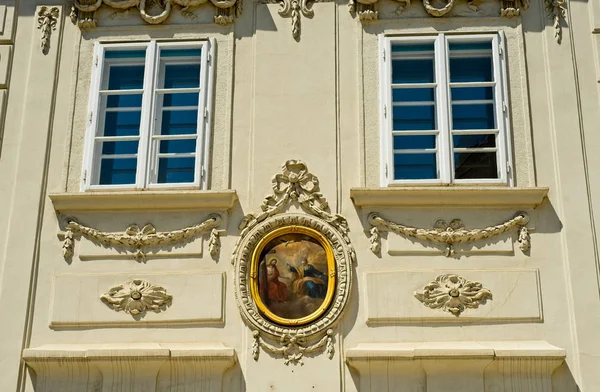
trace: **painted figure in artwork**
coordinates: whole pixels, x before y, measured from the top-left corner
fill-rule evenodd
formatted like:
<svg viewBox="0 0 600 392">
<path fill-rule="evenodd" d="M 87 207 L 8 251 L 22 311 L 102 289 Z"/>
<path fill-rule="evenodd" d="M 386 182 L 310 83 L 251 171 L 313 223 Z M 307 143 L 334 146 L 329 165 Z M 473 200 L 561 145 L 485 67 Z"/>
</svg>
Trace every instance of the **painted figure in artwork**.
<svg viewBox="0 0 600 392">
<path fill-rule="evenodd" d="M 264 287 L 266 287 L 266 292 L 261 293 L 261 296 L 268 298 L 268 303 L 277 302 L 285 302 L 288 296 L 288 292 L 286 284 L 280 280 L 280 273 L 277 264 L 278 260 L 274 255 L 269 255 L 261 264 L 262 278 L 266 280 Z"/>
<path fill-rule="evenodd" d="M 287 264 L 287 267 L 292 274 L 293 279 L 292 284 L 292 291 L 299 297 L 305 295 L 307 295 L 312 298 L 325 298 L 327 291 L 327 275 L 317 269 L 311 264 L 309 264 L 307 258 L 303 256 L 300 266 L 296 268 Z"/>
</svg>

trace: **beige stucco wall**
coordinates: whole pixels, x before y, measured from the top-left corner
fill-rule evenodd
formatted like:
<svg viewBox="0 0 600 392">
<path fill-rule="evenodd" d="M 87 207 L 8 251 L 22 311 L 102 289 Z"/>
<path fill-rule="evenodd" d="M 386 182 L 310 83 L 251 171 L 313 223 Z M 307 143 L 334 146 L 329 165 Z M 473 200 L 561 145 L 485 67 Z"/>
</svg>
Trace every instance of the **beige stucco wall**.
<svg viewBox="0 0 600 392">
<path fill-rule="evenodd" d="M 600 5 L 590 1 L 569 2 L 560 45 L 542 2 L 533 2 L 519 19 L 497 18 L 498 1 L 487 0 L 476 15 L 461 1 L 453 14 L 443 18 L 428 17 L 419 1 L 397 18 L 394 2 L 380 3 L 380 21 L 363 24 L 349 12 L 347 2 L 313 3 L 314 17 L 300 16 L 300 39 L 292 38 L 290 19 L 278 15 L 279 5 L 246 1 L 241 15 L 230 27 L 212 24 L 213 6 L 208 4 L 194 10 L 195 20 L 181 16 L 177 8 L 165 24 L 151 26 L 141 21 L 135 8 L 127 16 L 99 12 L 97 28 L 83 33 L 68 20 L 69 6 L 20 0 L 7 1 L 3 28 L 0 28 L 0 308 L 4 315 L 0 330 L 0 390 L 93 390 L 103 380 L 102 391 L 119 389 L 119 377 L 137 387 L 123 390 L 600 391 L 600 339 L 599 259 L 596 227 L 600 227 Z M 212 212 L 222 215 L 221 246 L 216 256 L 210 256 L 206 235 L 140 262 L 130 256 L 77 238 L 72 261 L 61 256 L 65 214 L 58 214 L 48 195 L 79 192 L 94 41 L 146 40 L 150 38 L 215 39 L 217 47 L 210 190 L 236 190 L 234 207 L 200 205 L 185 209 L 160 204 L 134 211 L 67 211 L 83 223 L 102 231 L 121 232 L 129 225 L 152 223 L 160 231 L 177 230 L 206 220 Z M 379 186 L 378 34 L 504 31 L 507 39 L 513 158 L 516 188 L 549 187 L 549 193 L 542 205 L 509 203 L 498 197 L 487 205 L 355 205 L 350 198 L 350 188 Z M 304 358 L 304 365 L 285 365 L 281 357 L 262 352 L 258 361 L 252 358 L 252 331 L 244 324 L 235 300 L 234 267 L 229 262 L 244 214 L 259 211 L 264 197 L 271 192 L 271 176 L 289 159 L 302 159 L 320 180 L 320 190 L 332 210 L 349 220 L 350 239 L 357 254 L 350 300 L 335 333 L 333 359 L 322 353 Z M 381 255 L 369 251 L 369 212 L 379 212 L 385 219 L 421 228 L 431 228 L 436 220 L 459 218 L 469 228 L 481 228 L 511 219 L 517 211 L 526 210 L 530 218 L 531 252 L 521 252 L 515 231 L 457 249 L 457 257 L 444 257 L 439 246 L 426 246 L 390 232 L 383 235 Z M 441 273 L 454 273 L 481 282 L 495 295 L 486 305 L 467 311 L 459 318 L 423 307 L 411 294 Z M 112 286 L 133 278 L 155 280 L 174 293 L 173 306 L 140 321 L 108 309 L 97 297 Z M 169 382 L 181 370 L 170 358 L 125 374 L 116 371 L 135 363 L 119 357 L 119 351 L 159 358 L 166 352 L 217 352 L 231 360 L 208 359 L 188 366 L 199 380 L 220 380 L 174 387 Z M 54 366 L 50 360 L 28 372 L 21 358 L 23 350 L 54 346 L 70 352 L 97 352 L 97 363 L 75 368 Z M 498 353 L 510 351 L 507 346 L 539 354 L 544 351 L 530 341 L 542 341 L 566 351 L 566 361 L 527 357 L 502 363 Z M 51 35 L 48 54 L 42 53 L 36 13 L 40 6 L 59 5 L 60 17 Z M 505 382 L 517 373 L 536 380 L 533 384 Z M 451 187 L 441 193 L 441 201 L 460 191 Z M 364 361 L 364 355 L 382 352 L 382 358 Z M 5 72 L 4 47 L 12 48 Z M 140 195 L 123 195 L 116 205 Z M 71 380 L 86 378 L 85 388 Z M 98 353 L 104 346 L 108 359 Z M 461 358 L 439 359 L 450 354 Z"/>
</svg>

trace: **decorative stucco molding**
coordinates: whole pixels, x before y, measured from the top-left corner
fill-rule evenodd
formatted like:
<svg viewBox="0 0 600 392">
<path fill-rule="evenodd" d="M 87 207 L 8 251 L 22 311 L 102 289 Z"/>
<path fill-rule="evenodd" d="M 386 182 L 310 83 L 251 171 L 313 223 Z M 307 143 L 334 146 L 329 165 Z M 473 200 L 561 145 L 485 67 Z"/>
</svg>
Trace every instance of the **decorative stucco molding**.
<svg viewBox="0 0 600 392">
<path fill-rule="evenodd" d="M 460 243 L 466 243 L 493 237 L 499 235 L 516 227 L 519 227 L 519 234 L 518 241 L 523 252 L 527 252 L 530 247 L 530 243 L 529 232 L 526 226 L 529 221 L 529 216 L 524 212 L 517 212 L 514 217 L 501 224 L 480 229 L 466 229 L 460 219 L 454 219 L 448 224 L 442 220 L 438 220 L 434 225 L 434 229 L 426 229 L 407 226 L 386 220 L 377 213 L 371 213 L 367 221 L 371 224 L 370 235 L 370 249 L 376 254 L 380 249 L 380 235 L 379 230 L 382 229 L 406 236 L 446 245 L 445 257 L 449 257 L 454 255 L 454 245 Z"/>
<path fill-rule="evenodd" d="M 174 6 L 179 6 L 184 15 L 190 15 L 190 8 L 198 7 L 208 2 L 209 0 L 74 0 L 72 4 L 70 17 L 72 22 L 77 25 L 83 30 L 87 30 L 91 28 L 96 27 L 97 23 L 95 13 L 103 4 L 119 12 L 129 12 L 129 10 L 136 9 L 142 19 L 149 24 L 161 24 L 168 18 Z M 241 0 L 210 0 L 210 1 L 216 8 L 216 13 L 214 19 L 215 24 L 226 25 L 232 23 L 235 17 L 240 17 L 242 9 Z M 159 8 L 158 13 L 152 15 L 148 12 L 155 8 Z"/>
<path fill-rule="evenodd" d="M 271 353 L 281 355 L 285 357 L 284 362 L 286 365 L 293 364 L 303 364 L 302 357 L 306 354 L 313 353 L 326 346 L 325 350 L 329 358 L 332 359 L 334 354 L 333 337 L 333 329 L 328 329 L 322 338 L 313 344 L 306 345 L 303 337 L 295 335 L 283 335 L 280 339 L 280 347 L 273 345 L 261 338 L 259 331 L 253 331 L 253 338 L 252 353 L 255 360 L 259 358 L 260 347 Z"/>
<path fill-rule="evenodd" d="M 213 256 L 216 255 L 220 247 L 219 233 L 216 229 L 220 225 L 222 220 L 220 215 L 216 214 L 211 214 L 208 219 L 199 224 L 181 229 L 168 232 L 157 232 L 154 226 L 150 223 L 141 228 L 136 224 L 130 225 L 124 232 L 118 233 L 113 233 L 103 232 L 93 228 L 85 226 L 77 222 L 75 218 L 70 217 L 65 219 L 67 223 L 65 227 L 66 230 L 62 248 L 63 258 L 70 259 L 73 255 L 74 242 L 73 237 L 74 233 L 84 236 L 103 245 L 111 247 L 125 247 L 130 249 L 134 254 L 134 258 L 138 261 L 144 261 L 146 256 L 143 248 L 151 246 L 161 246 L 170 245 L 187 240 L 210 230 L 209 251 Z"/>
<path fill-rule="evenodd" d="M 265 198 L 261 207 L 262 212 L 245 216 L 240 225 L 241 232 L 233 251 L 232 262 L 235 266 L 235 295 L 238 307 L 246 323 L 253 332 L 253 340 L 252 351 L 254 359 L 259 360 L 260 347 L 273 354 L 283 355 L 285 364 L 301 364 L 304 354 L 316 352 L 324 348 L 330 359 L 334 354 L 333 338 L 334 330 L 349 300 L 352 280 L 352 263 L 356 260 L 355 252 L 348 236 L 348 223 L 342 215 L 329 213 L 327 201 L 319 191 L 318 178 L 309 172 L 306 165 L 301 160 L 289 160 L 282 166 L 282 173 L 275 175 L 272 180 L 273 193 Z M 292 226 L 298 226 L 307 228 L 320 232 L 331 246 L 334 255 L 336 280 L 335 294 L 330 305 L 321 317 L 307 324 L 283 326 L 265 317 L 260 311 L 252 296 L 250 287 L 251 277 L 251 258 L 258 244 L 267 235 L 277 229 Z M 306 213 L 284 213 L 284 209 L 293 204 L 300 206 Z"/>
<path fill-rule="evenodd" d="M 308 18 L 312 18 L 314 15 L 314 11 L 310 8 L 313 2 L 323 2 L 329 0 L 263 0 L 262 4 L 280 4 L 281 6 L 278 12 L 281 17 L 291 17 L 291 21 L 292 35 L 294 39 L 299 40 L 301 31 L 301 15 Z"/>
<path fill-rule="evenodd" d="M 113 287 L 103 294 L 100 298 L 102 302 L 115 311 L 122 311 L 133 316 L 142 316 L 148 311 L 159 313 L 172 301 L 172 295 L 167 292 L 165 288 L 140 279 L 135 279 Z"/>
<path fill-rule="evenodd" d="M 421 289 L 414 292 L 414 296 L 426 306 L 432 309 L 439 309 L 449 312 L 457 317 L 466 309 L 474 309 L 486 303 L 488 299 L 492 300 L 492 294 L 489 289 L 483 287 L 481 283 L 477 282 L 469 281 L 462 277 L 454 274 L 447 274 L 439 276 Z"/>
<path fill-rule="evenodd" d="M 378 0 L 350 0 L 349 5 L 350 13 L 358 15 L 359 20 L 364 21 L 376 20 L 379 16 L 379 12 L 374 8 Z M 499 14 L 503 17 L 511 18 L 520 15 L 521 9 L 527 10 L 529 6 L 530 0 L 500 0 L 501 6 Z M 439 8 L 432 5 L 431 0 L 422 0 L 423 7 L 428 14 L 434 17 L 442 17 L 450 13 L 453 9 L 455 4 L 455 0 L 445 0 L 446 4 Z M 401 15 L 411 4 L 411 0 L 397 0 L 400 4 L 396 10 L 396 15 Z M 467 0 L 467 7 L 474 12 L 480 11 L 478 5 L 479 0 Z"/>
<path fill-rule="evenodd" d="M 546 11 L 549 17 L 553 20 L 554 34 L 557 43 L 560 44 L 562 40 L 562 30 L 561 21 L 566 21 L 566 15 L 567 9 L 565 0 L 545 0 L 546 6 Z"/>
<path fill-rule="evenodd" d="M 55 31 L 60 13 L 59 7 L 43 6 L 38 9 L 37 17 L 38 29 L 41 30 L 42 37 L 41 38 L 41 48 L 44 55 L 48 54 L 50 47 L 50 39 L 53 31 Z"/>
</svg>

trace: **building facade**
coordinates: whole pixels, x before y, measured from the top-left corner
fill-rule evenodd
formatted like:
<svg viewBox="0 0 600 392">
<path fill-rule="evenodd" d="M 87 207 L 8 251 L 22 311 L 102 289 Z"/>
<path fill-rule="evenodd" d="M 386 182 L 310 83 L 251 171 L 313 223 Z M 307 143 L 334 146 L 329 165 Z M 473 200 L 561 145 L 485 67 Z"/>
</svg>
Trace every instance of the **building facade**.
<svg viewBox="0 0 600 392">
<path fill-rule="evenodd" d="M 597 1 L 525 0 L 322 1 L 290 0 L 89 0 L 61 1 L 1 0 L 0 9 L 0 223 L 1 391 L 488 391 L 600 391 L 600 251 L 596 226 L 600 226 L 599 125 L 600 41 L 600 5 Z"/>
</svg>

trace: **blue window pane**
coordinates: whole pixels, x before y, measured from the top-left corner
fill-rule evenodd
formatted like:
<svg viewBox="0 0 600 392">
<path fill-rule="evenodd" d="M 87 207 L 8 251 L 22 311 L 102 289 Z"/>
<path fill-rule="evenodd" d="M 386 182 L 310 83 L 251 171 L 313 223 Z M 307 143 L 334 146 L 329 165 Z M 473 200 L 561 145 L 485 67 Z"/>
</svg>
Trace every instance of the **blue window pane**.
<svg viewBox="0 0 600 392">
<path fill-rule="evenodd" d="M 182 94 L 164 94 L 163 101 L 163 106 L 167 107 L 176 106 L 198 106 L 199 98 L 199 93 L 184 93 Z"/>
<path fill-rule="evenodd" d="M 128 94 L 126 95 L 114 95 L 104 96 L 101 98 L 106 99 L 106 107 L 111 108 L 137 107 L 141 108 L 142 104 L 142 94 Z"/>
<path fill-rule="evenodd" d="M 101 163 L 99 185 L 105 185 L 130 184 L 135 184 L 136 175 L 137 159 L 133 158 L 129 158 L 125 159 L 103 159 Z"/>
<path fill-rule="evenodd" d="M 195 158 L 159 158 L 158 183 L 181 183 L 192 182 L 194 181 L 195 165 Z"/>
<path fill-rule="evenodd" d="M 146 50 L 106 50 L 105 53 L 105 58 L 110 59 L 128 59 L 132 58 L 139 59 L 144 59 L 146 55 Z"/>
<path fill-rule="evenodd" d="M 118 142 L 103 142 L 102 149 L 102 154 L 105 155 L 134 154 L 137 154 L 138 150 L 138 141 L 120 141 Z"/>
<path fill-rule="evenodd" d="M 196 88 L 200 86 L 200 64 L 187 64 L 185 65 L 166 65 L 165 70 L 164 88 Z"/>
<path fill-rule="evenodd" d="M 193 48 L 191 49 L 161 49 L 160 53 L 161 57 L 200 57 L 201 55 L 201 48 Z"/>
<path fill-rule="evenodd" d="M 434 89 L 430 88 L 401 88 L 397 89 L 392 89 L 392 98 L 393 102 L 405 102 L 426 101 L 430 102 L 434 101 Z"/>
<path fill-rule="evenodd" d="M 436 130 L 435 117 L 435 110 L 434 106 L 395 106 L 393 109 L 393 130 Z"/>
<path fill-rule="evenodd" d="M 110 65 L 109 70 L 108 89 L 111 90 L 138 89 L 143 89 L 144 69 L 144 65 Z"/>
<path fill-rule="evenodd" d="M 394 135 L 393 140 L 393 146 L 394 150 L 403 149 L 428 149 L 435 148 L 436 144 L 436 135 L 421 135 L 399 136 Z"/>
<path fill-rule="evenodd" d="M 434 82 L 434 60 L 433 59 L 411 60 L 394 60 L 392 63 L 392 83 L 430 83 Z"/>
<path fill-rule="evenodd" d="M 391 48 L 393 53 L 398 52 L 411 52 L 434 51 L 434 42 L 418 44 L 406 44 L 398 43 L 392 44 Z"/>
<path fill-rule="evenodd" d="M 494 99 L 493 91 L 493 87 L 475 87 L 473 88 L 451 88 L 451 99 L 456 101 L 457 100 L 489 100 Z"/>
<path fill-rule="evenodd" d="M 474 57 L 470 58 L 450 58 L 450 82 L 486 82 L 493 81 L 492 62 L 491 57 Z"/>
<path fill-rule="evenodd" d="M 163 111 L 162 116 L 162 125 L 160 134 L 165 135 L 188 134 L 195 134 L 197 131 L 197 118 L 198 114 L 197 110 L 192 110 L 178 111 L 172 110 L 174 111 Z"/>
<path fill-rule="evenodd" d="M 105 126 L 103 136 L 128 136 L 139 135 L 141 111 L 130 111 L 126 112 L 107 112 L 105 116 Z"/>
<path fill-rule="evenodd" d="M 455 169 L 455 179 L 493 179 L 498 178 L 496 159 L 496 155 L 495 151 L 490 153 L 454 153 Z"/>
<path fill-rule="evenodd" d="M 437 178 L 436 154 L 394 154 L 394 179 L 398 180 L 417 179 L 433 179 Z"/>
<path fill-rule="evenodd" d="M 183 140 L 160 140 L 160 153 L 191 153 L 195 152 L 196 148 L 196 139 L 187 139 Z"/>
<path fill-rule="evenodd" d="M 467 50 L 492 50 L 492 41 L 485 42 L 449 42 L 449 49 L 451 52 L 455 50 L 462 50 L 460 51 Z"/>
<path fill-rule="evenodd" d="M 495 129 L 494 104 L 484 104 L 464 105 L 460 105 L 452 105 L 452 117 L 453 129 L 461 130 L 478 129 Z"/>
<path fill-rule="evenodd" d="M 495 135 L 491 134 L 486 135 L 453 135 L 453 148 L 473 148 L 494 147 L 496 146 Z"/>
</svg>

